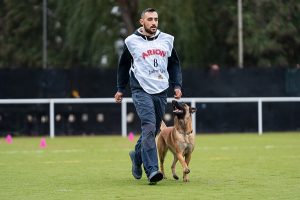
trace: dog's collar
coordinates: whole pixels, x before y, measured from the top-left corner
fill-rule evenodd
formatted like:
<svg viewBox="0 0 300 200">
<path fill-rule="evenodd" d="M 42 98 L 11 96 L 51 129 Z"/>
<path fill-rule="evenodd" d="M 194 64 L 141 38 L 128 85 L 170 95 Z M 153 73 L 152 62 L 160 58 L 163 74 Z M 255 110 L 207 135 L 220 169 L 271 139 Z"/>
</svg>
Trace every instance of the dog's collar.
<svg viewBox="0 0 300 200">
<path fill-rule="evenodd" d="M 188 134 L 187 132 L 188 135 L 193 133 L 193 130 L 191 130 Z"/>
<path fill-rule="evenodd" d="M 193 130 L 189 131 L 191 132 L 179 132 L 180 134 L 185 135 L 189 135 L 193 133 Z"/>
</svg>

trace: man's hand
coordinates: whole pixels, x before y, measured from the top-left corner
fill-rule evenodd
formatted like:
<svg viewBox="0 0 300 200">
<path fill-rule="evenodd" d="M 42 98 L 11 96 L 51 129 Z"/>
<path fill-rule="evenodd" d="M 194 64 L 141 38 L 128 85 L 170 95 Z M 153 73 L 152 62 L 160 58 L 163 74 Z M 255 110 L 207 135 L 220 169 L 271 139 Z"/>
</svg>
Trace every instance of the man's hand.
<svg viewBox="0 0 300 200">
<path fill-rule="evenodd" d="M 176 99 L 180 99 L 182 95 L 181 89 L 178 89 L 178 88 L 174 90 L 175 95 L 174 93 L 175 100 Z"/>
<path fill-rule="evenodd" d="M 123 93 L 119 92 L 116 92 L 115 96 L 114 96 L 116 103 L 121 103 L 122 99 Z"/>
</svg>

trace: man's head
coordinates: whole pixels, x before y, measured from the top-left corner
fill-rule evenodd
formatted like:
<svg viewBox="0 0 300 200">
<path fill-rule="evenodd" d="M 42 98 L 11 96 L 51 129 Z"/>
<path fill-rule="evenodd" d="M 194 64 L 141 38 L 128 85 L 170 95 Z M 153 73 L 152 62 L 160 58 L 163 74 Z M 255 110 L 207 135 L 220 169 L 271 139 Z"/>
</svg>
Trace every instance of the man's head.
<svg viewBox="0 0 300 200">
<path fill-rule="evenodd" d="M 140 24 L 143 26 L 144 30 L 144 34 L 150 36 L 155 34 L 157 30 L 158 24 L 158 14 L 156 10 L 152 8 L 146 8 L 141 14 Z"/>
</svg>

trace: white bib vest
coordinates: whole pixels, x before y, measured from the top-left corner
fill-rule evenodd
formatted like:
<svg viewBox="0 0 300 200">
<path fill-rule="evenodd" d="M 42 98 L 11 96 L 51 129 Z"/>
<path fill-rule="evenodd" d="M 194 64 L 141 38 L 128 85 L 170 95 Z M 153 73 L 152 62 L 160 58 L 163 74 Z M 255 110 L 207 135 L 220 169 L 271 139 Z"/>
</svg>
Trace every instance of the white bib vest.
<svg viewBox="0 0 300 200">
<path fill-rule="evenodd" d="M 125 43 L 129 51 L 133 58 L 133 63 L 131 69 L 142 88 L 149 94 L 156 94 L 161 92 L 165 90 L 169 87 L 169 75 L 167 70 L 168 62 L 168 57 L 170 57 L 172 52 L 173 46 L 174 37 L 168 34 L 161 32 L 158 30 L 156 34 L 157 38 L 153 40 L 147 40 L 140 36 L 133 34 L 125 39 Z"/>
</svg>

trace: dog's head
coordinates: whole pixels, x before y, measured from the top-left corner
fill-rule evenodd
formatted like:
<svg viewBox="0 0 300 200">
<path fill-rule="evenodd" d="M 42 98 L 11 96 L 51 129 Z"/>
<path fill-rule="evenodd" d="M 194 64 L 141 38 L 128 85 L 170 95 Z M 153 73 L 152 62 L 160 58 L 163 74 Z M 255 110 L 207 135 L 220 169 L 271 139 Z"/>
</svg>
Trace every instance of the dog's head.
<svg viewBox="0 0 300 200">
<path fill-rule="evenodd" d="M 191 114 L 196 112 L 196 108 L 190 107 L 188 104 L 184 103 L 180 103 L 174 100 L 172 102 L 174 117 L 174 125 L 177 130 L 182 133 L 189 134 L 193 132 L 192 125 L 192 121 Z"/>
<path fill-rule="evenodd" d="M 186 116 L 190 116 L 191 114 L 196 112 L 196 108 L 191 107 L 187 104 L 185 103 L 181 103 L 175 100 L 172 101 L 173 110 L 173 114 L 179 118 L 184 118 Z"/>
</svg>

